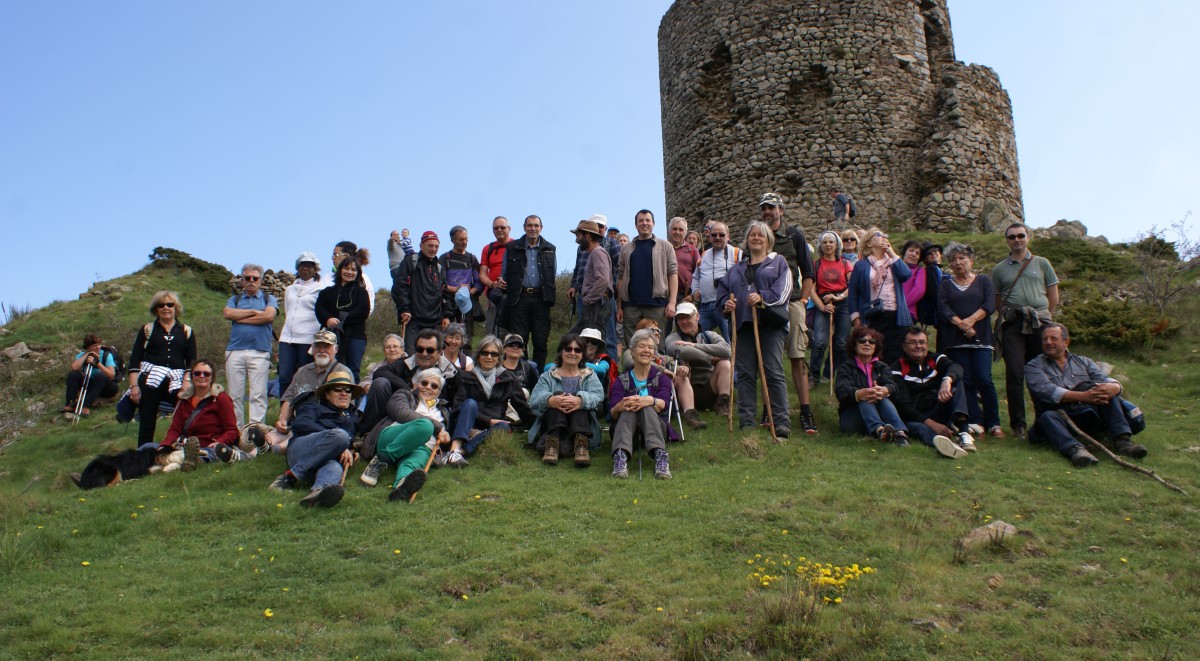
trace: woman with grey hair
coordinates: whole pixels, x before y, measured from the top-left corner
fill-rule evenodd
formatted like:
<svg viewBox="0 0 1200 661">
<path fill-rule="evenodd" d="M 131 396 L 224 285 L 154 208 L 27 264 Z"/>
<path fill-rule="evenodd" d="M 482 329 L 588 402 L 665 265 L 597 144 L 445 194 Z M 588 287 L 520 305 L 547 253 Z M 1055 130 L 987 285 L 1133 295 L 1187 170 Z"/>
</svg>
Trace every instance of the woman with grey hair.
<svg viewBox="0 0 1200 661">
<path fill-rule="evenodd" d="M 974 253 L 970 246 L 951 242 L 943 252 L 950 268 L 950 277 L 943 277 L 938 290 L 938 350 L 964 369 L 963 386 L 966 397 L 969 422 L 993 432 L 1001 428 L 997 394 L 992 378 L 992 327 L 988 320 L 995 310 L 995 290 L 991 279 L 986 275 L 973 273 Z"/>
<path fill-rule="evenodd" d="M 374 486 L 383 472 L 391 465 L 397 465 L 396 476 L 388 499 L 406 501 L 422 487 L 426 480 L 425 468 L 431 455 L 439 446 L 450 442 L 448 430 L 449 415 L 441 395 L 445 380 L 437 367 L 422 370 L 413 377 L 413 388 L 398 390 L 388 402 L 388 415 L 397 422 L 383 429 L 376 440 L 376 453 L 360 477 L 360 481 L 369 486 Z"/>
<path fill-rule="evenodd" d="M 650 329 L 643 329 L 634 333 L 630 340 L 630 349 L 634 362 L 630 370 L 621 374 L 611 386 L 609 398 L 610 413 L 612 418 L 613 478 L 628 478 L 628 461 L 632 456 L 634 437 L 640 431 L 647 451 L 655 460 L 655 478 L 671 479 L 666 442 L 669 421 L 666 417 L 671 396 L 671 378 L 653 364 L 658 344 L 657 336 Z"/>
<path fill-rule="evenodd" d="M 848 282 L 853 266 L 842 254 L 842 240 L 836 232 L 826 231 L 818 237 L 813 306 L 816 312 L 813 327 L 814 338 L 810 350 L 810 385 L 817 385 L 823 370 L 831 332 L 833 336 L 833 350 L 828 358 L 836 364 L 828 370 L 831 375 L 845 358 L 841 348 L 845 346 L 850 332 L 849 306 L 846 301 L 848 297 Z"/>
<path fill-rule="evenodd" d="M 443 332 L 443 354 L 447 361 L 455 365 L 460 372 L 468 372 L 474 369 L 475 361 L 464 351 L 466 331 L 464 324 L 456 322 L 449 324 Z"/>
<path fill-rule="evenodd" d="M 748 225 L 742 260 L 730 270 L 717 287 L 718 305 L 727 313 L 736 311 L 736 328 L 731 329 L 737 340 L 734 377 L 740 429 L 754 428 L 759 379 L 765 381 L 771 420 L 774 424 L 776 437 L 787 438 L 790 434 L 787 384 L 783 366 L 785 341 L 787 337 L 789 317 L 787 306 L 795 276 L 785 258 L 773 252 L 774 234 L 766 224 L 756 221 Z M 762 355 L 763 375 L 758 370 L 758 351 Z M 752 314 L 757 314 L 757 338 Z"/>
</svg>

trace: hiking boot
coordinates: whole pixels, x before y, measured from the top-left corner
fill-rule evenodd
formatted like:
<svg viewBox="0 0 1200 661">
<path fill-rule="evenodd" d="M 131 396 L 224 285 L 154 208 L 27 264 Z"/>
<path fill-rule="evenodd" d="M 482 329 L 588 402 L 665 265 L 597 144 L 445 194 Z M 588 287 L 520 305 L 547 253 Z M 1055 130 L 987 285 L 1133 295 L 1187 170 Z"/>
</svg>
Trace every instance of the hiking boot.
<svg viewBox="0 0 1200 661">
<path fill-rule="evenodd" d="M 1148 453 L 1147 449 L 1144 445 L 1132 443 L 1129 439 L 1121 439 L 1116 442 L 1115 447 L 1116 453 L 1138 459 L 1145 457 Z"/>
<path fill-rule="evenodd" d="M 311 508 L 317 506 L 328 508 L 335 506 L 342 498 L 344 494 L 344 488 L 338 484 L 332 484 L 324 487 L 312 489 L 307 496 L 300 500 L 300 505 L 307 508 Z"/>
<path fill-rule="evenodd" d="M 541 463 L 552 466 L 557 465 L 559 457 L 560 443 L 559 439 L 554 436 L 544 436 L 545 448 Z"/>
<path fill-rule="evenodd" d="M 775 434 L 776 438 L 782 439 L 786 439 L 790 437 L 790 427 L 780 426 L 775 429 Z"/>
<path fill-rule="evenodd" d="M 878 440 L 883 443 L 888 443 L 894 440 L 894 436 L 896 432 L 895 428 L 889 424 L 884 424 L 875 430 L 875 435 Z"/>
<path fill-rule="evenodd" d="M 1005 434 L 1001 426 L 996 425 L 991 427 L 988 431 L 988 435 L 994 438 L 1005 438 Z M 1013 431 L 1015 436 L 1017 434 L 1018 430 L 1022 430 L 1023 435 L 1023 428 L 1019 427 L 1015 427 Z"/>
<path fill-rule="evenodd" d="M 818 431 L 811 410 L 802 410 L 800 416 L 801 426 L 805 434 L 814 435 L 818 433 Z"/>
<path fill-rule="evenodd" d="M 234 450 L 229 446 L 222 443 L 216 443 L 212 445 L 213 451 L 219 460 L 224 463 L 230 463 L 235 461 Z"/>
<path fill-rule="evenodd" d="M 894 439 L 897 446 L 902 447 L 907 447 L 910 445 L 908 436 L 906 431 L 902 430 L 898 430 L 894 432 Z"/>
<path fill-rule="evenodd" d="M 574 436 L 574 463 L 576 467 L 582 468 L 589 467 L 591 463 L 589 449 L 589 439 L 587 435 L 579 433 Z"/>
<path fill-rule="evenodd" d="M 690 410 L 683 411 L 681 415 L 683 421 L 690 429 L 703 429 L 708 427 L 707 423 L 701 419 L 695 409 L 688 409 Z"/>
<path fill-rule="evenodd" d="M 374 487 L 377 483 L 380 476 L 388 467 L 388 463 L 382 460 L 377 455 L 372 458 L 360 477 L 360 481 L 365 485 L 369 487 Z"/>
<path fill-rule="evenodd" d="M 958 445 L 964 450 L 968 452 L 976 452 L 977 448 L 971 435 L 964 433 L 960 433 L 958 436 Z"/>
<path fill-rule="evenodd" d="M 252 425 L 248 427 L 246 434 L 247 439 L 255 448 L 260 450 L 267 445 L 267 434 L 265 429 L 259 425 Z"/>
<path fill-rule="evenodd" d="M 1027 432 L 1026 427 L 1022 425 L 1018 425 L 1013 427 L 1012 431 L 1015 438 L 1023 440 L 1027 439 Z"/>
<path fill-rule="evenodd" d="M 628 459 L 623 450 L 616 450 L 613 454 L 613 468 L 612 477 L 617 478 L 624 479 L 629 477 L 627 460 Z"/>
<path fill-rule="evenodd" d="M 1070 456 L 1070 460 L 1073 466 L 1077 468 L 1085 468 L 1099 463 L 1097 458 L 1089 452 L 1081 445 L 1076 445 Z"/>
<path fill-rule="evenodd" d="M 400 480 L 390 493 L 388 497 L 389 501 L 401 501 L 408 502 L 422 487 L 426 480 L 427 476 L 424 470 L 420 469 L 416 469 Z"/>
<path fill-rule="evenodd" d="M 190 437 L 185 440 L 183 445 L 184 457 L 181 467 L 182 472 L 189 472 L 195 469 L 199 461 L 199 440 L 194 437 Z"/>
<path fill-rule="evenodd" d="M 656 479 L 671 479 L 672 477 L 669 466 L 669 457 L 667 451 L 660 449 L 655 456 L 655 464 L 654 475 Z"/>
<path fill-rule="evenodd" d="M 724 418 L 728 417 L 730 410 L 730 395 L 726 394 L 720 394 L 718 397 L 715 407 L 715 411 L 718 416 Z"/>
<path fill-rule="evenodd" d="M 952 459 L 957 459 L 967 455 L 966 449 L 955 443 L 949 438 L 942 435 L 936 435 L 933 439 L 934 447 L 941 455 Z"/>
<path fill-rule="evenodd" d="M 281 474 L 268 486 L 269 490 L 280 492 L 293 488 L 298 480 L 290 471 Z"/>
<path fill-rule="evenodd" d="M 450 452 L 446 461 L 447 465 L 457 468 L 463 468 L 468 467 L 469 463 L 460 451 L 455 450 Z"/>
</svg>

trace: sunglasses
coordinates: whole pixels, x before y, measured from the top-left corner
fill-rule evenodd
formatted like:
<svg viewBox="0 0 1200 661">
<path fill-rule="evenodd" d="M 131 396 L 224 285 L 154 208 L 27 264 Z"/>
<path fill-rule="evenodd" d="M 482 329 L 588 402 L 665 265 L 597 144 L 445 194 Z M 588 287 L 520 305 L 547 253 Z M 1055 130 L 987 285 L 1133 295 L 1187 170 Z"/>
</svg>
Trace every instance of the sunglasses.
<svg viewBox="0 0 1200 661">
<path fill-rule="evenodd" d="M 494 232 L 495 231 L 506 230 L 509 228 L 506 226 L 497 226 L 492 228 Z"/>
<path fill-rule="evenodd" d="M 441 389 L 441 383 L 423 380 L 419 382 L 419 386 L 422 387 L 437 391 Z"/>
<path fill-rule="evenodd" d="M 1010 240 L 1019 239 L 1025 239 L 1027 235 L 1024 233 L 1016 233 L 1018 234 L 1007 235 L 1006 238 Z"/>
<path fill-rule="evenodd" d="M 500 354 L 500 352 L 492 350 L 493 351 L 480 351 L 479 354 L 480 357 L 498 357 Z"/>
<path fill-rule="evenodd" d="M 347 386 L 335 386 L 330 388 L 333 393 L 342 394 L 348 394 L 352 393 L 352 389 Z"/>
<path fill-rule="evenodd" d="M 258 282 L 261 278 L 258 276 L 242 276 L 243 281 L 254 282 Z"/>
<path fill-rule="evenodd" d="M 714 238 L 722 238 L 727 236 L 727 234 L 725 233 L 711 232 L 709 235 Z"/>
<path fill-rule="evenodd" d="M 568 346 L 563 348 L 563 353 L 583 353 L 583 348 L 576 346 Z"/>
<path fill-rule="evenodd" d="M 854 242 L 855 243 L 857 242 L 857 238 L 844 238 L 842 243 L 850 243 Z"/>
<path fill-rule="evenodd" d="M 858 345 L 859 344 L 876 345 L 877 341 L 871 338 L 861 338 L 857 340 Z"/>
<path fill-rule="evenodd" d="M 193 371 L 192 374 L 193 378 L 199 377 L 208 378 L 212 376 L 214 372 L 208 371 Z"/>
<path fill-rule="evenodd" d="M 438 349 L 435 347 L 415 347 L 415 353 L 422 354 L 434 354 L 438 352 Z"/>
<path fill-rule="evenodd" d="M 163 302 L 156 305 L 156 308 L 174 308 L 176 304 L 173 302 Z"/>
</svg>

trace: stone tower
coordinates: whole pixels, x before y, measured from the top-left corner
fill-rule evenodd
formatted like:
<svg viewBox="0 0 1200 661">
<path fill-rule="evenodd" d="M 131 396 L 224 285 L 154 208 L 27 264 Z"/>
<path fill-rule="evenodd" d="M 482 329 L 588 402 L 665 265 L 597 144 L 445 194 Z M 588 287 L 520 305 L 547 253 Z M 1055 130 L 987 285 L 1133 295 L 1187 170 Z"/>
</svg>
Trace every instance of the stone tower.
<svg viewBox="0 0 1200 661">
<path fill-rule="evenodd" d="M 832 222 L 832 185 L 852 194 L 859 209 L 856 224 L 939 231 L 993 229 L 1009 217 L 1024 218 L 1010 100 L 992 69 L 956 61 L 946 0 L 676 0 L 659 25 L 659 50 L 667 216 L 685 216 L 695 225 L 706 218 L 725 220 L 738 229 L 757 216 L 757 197 L 772 190 L 784 196 L 790 220 L 816 230 Z"/>
</svg>

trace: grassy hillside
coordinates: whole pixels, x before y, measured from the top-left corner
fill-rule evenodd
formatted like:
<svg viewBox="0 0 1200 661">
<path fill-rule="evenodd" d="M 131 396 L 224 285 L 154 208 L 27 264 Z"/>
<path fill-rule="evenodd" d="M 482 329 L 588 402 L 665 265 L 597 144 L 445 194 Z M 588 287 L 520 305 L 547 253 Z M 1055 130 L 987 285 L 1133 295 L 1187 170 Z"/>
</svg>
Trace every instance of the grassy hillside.
<svg viewBox="0 0 1200 661">
<path fill-rule="evenodd" d="M 1192 494 L 1184 497 L 1107 461 L 1092 469 L 1076 470 L 1054 452 L 1013 439 L 980 442 L 981 452 L 955 463 L 924 447 L 894 448 L 835 433 L 836 414 L 825 390 L 813 397 L 821 434 L 774 445 L 765 433 L 731 434 L 709 414 L 710 428 L 671 448 L 674 480 L 612 480 L 606 455 L 585 470 L 546 467 L 513 436 L 491 440 L 465 470 L 436 470 L 413 505 L 388 504 L 384 488 L 362 488 L 353 469 L 344 502 L 331 511 L 308 511 L 296 505 L 303 491 L 278 496 L 265 488 L 285 466 L 281 457 L 149 478 L 98 491 L 80 492 L 66 478 L 95 454 L 132 446 L 137 429 L 115 423 L 106 407 L 75 427 L 40 413 L 0 454 L 0 644 L 6 657 L 273 658 L 830 658 L 1190 659 L 1200 656 L 1200 575 L 1195 570 L 1199 379 L 1186 325 L 1182 334 L 1160 345 L 1151 361 L 1082 346 L 1075 349 L 1114 363 L 1133 400 L 1144 407 L 1151 427 L 1138 437 L 1152 452 L 1143 462 Z M 0 347 L 24 341 L 65 355 L 91 323 L 126 350 L 153 289 L 180 290 L 190 322 L 216 357 L 228 333 L 223 321 L 208 322 L 225 299 L 188 273 L 144 271 L 119 280 L 137 290 L 102 308 L 96 298 L 57 304 L 11 326 Z M 58 405 L 63 360 L 43 375 L 22 362 L 0 362 L 7 406 L 25 411 L 34 400 Z M 817 595 L 793 571 L 810 562 L 872 570 Z M 973 528 L 1001 519 L 1021 532 L 962 555 L 954 543 Z M 388 327 L 387 310 L 373 327 Z"/>
</svg>

